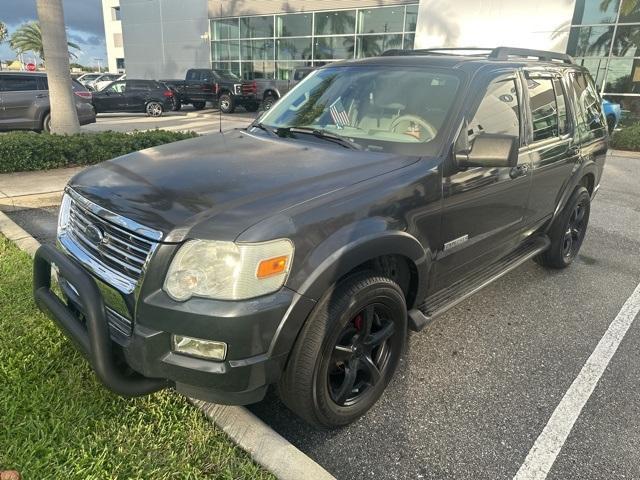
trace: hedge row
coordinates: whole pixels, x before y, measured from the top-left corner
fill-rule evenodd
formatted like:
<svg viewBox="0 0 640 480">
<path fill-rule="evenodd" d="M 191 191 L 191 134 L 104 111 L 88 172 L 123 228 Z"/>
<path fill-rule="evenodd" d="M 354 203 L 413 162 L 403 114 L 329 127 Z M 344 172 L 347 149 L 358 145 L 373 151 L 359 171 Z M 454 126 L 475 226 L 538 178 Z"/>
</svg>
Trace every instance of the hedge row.
<svg viewBox="0 0 640 480">
<path fill-rule="evenodd" d="M 124 133 L 111 131 L 96 133 L 82 133 L 69 136 L 42 134 L 36 134 L 29 132 L 13 132 L 5 134 L 0 134 L 0 173 L 41 170 L 64 167 L 95 164 L 115 157 L 136 151 L 164 144 L 197 136 L 196 132 L 173 132 L 160 130 L 142 132 Z"/>
<path fill-rule="evenodd" d="M 614 132 L 611 141 L 611 147 L 617 149 L 635 151 L 640 151 L 640 122 L 620 128 L 622 130 Z"/>
</svg>

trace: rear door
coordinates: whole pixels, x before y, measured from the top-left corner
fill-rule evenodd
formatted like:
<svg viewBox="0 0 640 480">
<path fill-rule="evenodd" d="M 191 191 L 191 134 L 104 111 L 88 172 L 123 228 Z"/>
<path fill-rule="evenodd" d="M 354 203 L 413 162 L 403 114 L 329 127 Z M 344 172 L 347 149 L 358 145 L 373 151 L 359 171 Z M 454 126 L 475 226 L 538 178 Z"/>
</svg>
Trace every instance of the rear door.
<svg viewBox="0 0 640 480">
<path fill-rule="evenodd" d="M 36 113 L 35 103 L 39 95 L 43 99 L 47 99 L 48 93 L 39 89 L 38 76 L 29 74 L 2 75 L 2 83 L 0 87 L 2 90 L 2 100 L 3 114 L 0 120 L 2 123 L 2 128 L 36 128 L 39 119 L 35 118 Z"/>
<path fill-rule="evenodd" d="M 151 82 L 142 80 L 127 80 L 126 83 L 125 104 L 125 110 L 133 112 L 143 112 L 145 109 L 146 102 L 149 95 L 150 87 Z"/>
<path fill-rule="evenodd" d="M 548 73 L 525 72 L 529 134 L 529 149 L 533 176 L 532 191 L 528 208 L 532 222 L 544 221 L 552 216 L 564 188 L 570 179 L 572 171 L 579 159 L 578 151 L 568 108 L 567 90 L 560 74 Z"/>
</svg>

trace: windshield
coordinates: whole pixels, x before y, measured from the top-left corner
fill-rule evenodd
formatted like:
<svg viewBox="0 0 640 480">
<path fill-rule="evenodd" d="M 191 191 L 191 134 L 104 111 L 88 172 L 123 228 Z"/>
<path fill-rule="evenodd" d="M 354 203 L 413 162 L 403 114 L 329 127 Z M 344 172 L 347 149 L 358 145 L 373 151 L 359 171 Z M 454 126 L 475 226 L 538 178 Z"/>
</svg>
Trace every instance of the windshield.
<svg viewBox="0 0 640 480">
<path fill-rule="evenodd" d="M 438 133 L 444 125 L 457 94 L 460 80 L 454 72 L 429 67 L 425 68 L 377 66 L 337 66 L 317 70 L 306 78 L 261 118 L 260 123 L 280 134 L 288 129 L 303 128 L 348 138 L 365 150 L 380 151 L 393 151 L 421 155 L 435 152 L 437 148 Z"/>
</svg>

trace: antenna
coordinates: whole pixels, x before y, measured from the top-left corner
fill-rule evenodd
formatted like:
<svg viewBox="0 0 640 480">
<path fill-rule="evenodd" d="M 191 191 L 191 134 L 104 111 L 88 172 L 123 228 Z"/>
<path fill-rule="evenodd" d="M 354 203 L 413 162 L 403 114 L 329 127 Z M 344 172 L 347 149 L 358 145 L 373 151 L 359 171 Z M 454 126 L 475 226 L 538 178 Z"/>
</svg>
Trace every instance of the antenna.
<svg viewBox="0 0 640 480">
<path fill-rule="evenodd" d="M 221 134 L 223 133 L 222 126 L 222 112 L 220 102 L 218 98 L 219 121 L 219 133 Z"/>
</svg>

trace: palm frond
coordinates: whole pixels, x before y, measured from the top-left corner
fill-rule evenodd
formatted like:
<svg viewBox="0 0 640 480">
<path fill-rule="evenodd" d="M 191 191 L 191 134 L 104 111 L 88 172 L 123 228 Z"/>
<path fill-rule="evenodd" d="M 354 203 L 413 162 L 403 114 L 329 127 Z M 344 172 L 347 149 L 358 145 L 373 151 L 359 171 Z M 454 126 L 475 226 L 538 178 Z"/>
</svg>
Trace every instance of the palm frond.
<svg viewBox="0 0 640 480">
<path fill-rule="evenodd" d="M 36 22 L 31 22 L 21 26 L 19 29 L 14 32 L 10 39 L 10 47 L 20 53 L 32 51 L 38 54 L 43 61 L 44 59 L 44 50 L 40 25 Z M 76 44 L 72 42 L 68 42 L 68 47 L 79 50 L 81 48 Z M 69 52 L 70 57 L 77 58 L 77 56 L 74 52 Z"/>
</svg>

